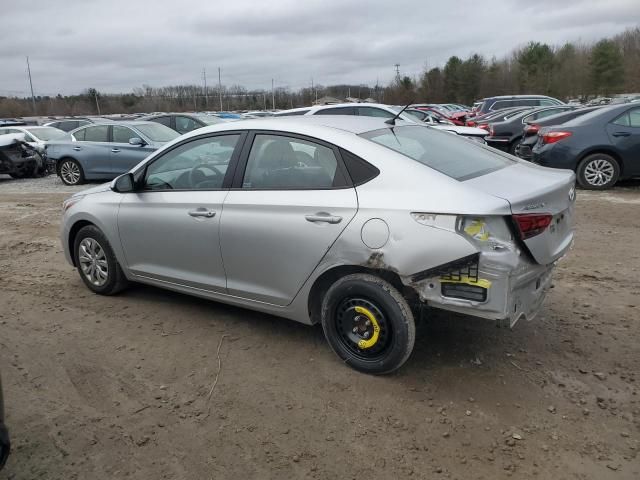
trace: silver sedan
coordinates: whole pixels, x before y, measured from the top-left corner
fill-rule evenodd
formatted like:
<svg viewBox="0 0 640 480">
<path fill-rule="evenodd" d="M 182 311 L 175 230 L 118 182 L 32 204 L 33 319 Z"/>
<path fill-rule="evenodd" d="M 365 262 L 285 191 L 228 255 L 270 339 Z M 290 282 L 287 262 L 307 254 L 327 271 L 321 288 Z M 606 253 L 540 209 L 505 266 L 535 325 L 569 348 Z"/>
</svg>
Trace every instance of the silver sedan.
<svg viewBox="0 0 640 480">
<path fill-rule="evenodd" d="M 251 120 L 202 128 L 172 141 L 115 181 L 79 193 L 64 201 L 62 242 L 67 260 L 75 266 L 88 289 L 107 296 L 123 290 L 129 282 L 139 282 L 261 311 L 309 324 L 321 323 L 329 344 L 342 361 L 360 371 L 379 374 L 395 371 L 407 360 L 415 343 L 415 314 L 426 306 L 514 324 L 520 318 L 532 319 L 541 307 L 556 262 L 568 251 L 573 239 L 574 173 L 532 165 L 477 143 L 420 125 L 377 118 L 318 116 Z"/>
</svg>

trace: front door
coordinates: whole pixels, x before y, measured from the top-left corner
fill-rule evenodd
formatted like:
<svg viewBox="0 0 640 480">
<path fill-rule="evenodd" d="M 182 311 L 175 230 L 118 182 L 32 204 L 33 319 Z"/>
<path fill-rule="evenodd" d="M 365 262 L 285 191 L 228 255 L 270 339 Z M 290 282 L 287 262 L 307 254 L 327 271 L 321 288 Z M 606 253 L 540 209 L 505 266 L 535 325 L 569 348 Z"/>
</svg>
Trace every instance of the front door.
<svg viewBox="0 0 640 480">
<path fill-rule="evenodd" d="M 129 270 L 135 275 L 204 290 L 226 292 L 226 280 L 219 242 L 222 207 L 228 191 L 226 182 L 230 182 L 231 171 L 230 166 L 236 157 L 234 153 L 241 143 L 242 133 L 230 133 L 191 139 L 161 154 L 148 165 L 138 191 L 126 194 L 120 205 L 118 216 L 118 225 L 121 242 Z"/>
<path fill-rule="evenodd" d="M 357 212 L 357 199 L 354 187 L 349 185 L 337 149 L 310 139 L 282 134 L 259 133 L 254 135 L 250 149 L 246 148 L 238 168 L 239 174 L 225 201 L 221 227 L 221 244 L 227 279 L 228 292 L 233 295 L 279 305 L 289 304 L 329 249 Z"/>
<path fill-rule="evenodd" d="M 128 171 L 138 164 L 153 152 L 155 148 L 148 145 L 131 145 L 128 141 L 132 138 L 141 138 L 140 134 L 136 133 L 130 127 L 119 125 L 112 125 L 112 130 L 110 156 L 110 165 L 112 176 L 117 176 Z"/>
</svg>

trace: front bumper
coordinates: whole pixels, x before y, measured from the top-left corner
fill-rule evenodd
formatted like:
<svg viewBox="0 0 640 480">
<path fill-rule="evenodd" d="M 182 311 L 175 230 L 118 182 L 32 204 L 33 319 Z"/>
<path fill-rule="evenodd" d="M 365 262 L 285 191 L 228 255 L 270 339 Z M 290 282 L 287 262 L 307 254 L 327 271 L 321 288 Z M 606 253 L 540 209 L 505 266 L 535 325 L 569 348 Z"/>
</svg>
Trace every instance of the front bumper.
<svg viewBox="0 0 640 480">
<path fill-rule="evenodd" d="M 485 260 L 481 257 L 476 276 L 463 274 L 454 275 L 454 283 L 481 293 L 477 295 L 478 300 L 473 300 L 453 297 L 452 289 L 449 288 L 452 282 L 450 275 L 440 275 L 420 281 L 417 287 L 421 300 L 433 307 L 487 319 L 496 320 L 513 327 L 518 320 L 524 317 L 528 320 L 534 319 L 541 307 L 552 282 L 552 275 L 555 265 L 538 265 L 523 257 L 519 257 L 516 264 L 506 265 Z"/>
</svg>

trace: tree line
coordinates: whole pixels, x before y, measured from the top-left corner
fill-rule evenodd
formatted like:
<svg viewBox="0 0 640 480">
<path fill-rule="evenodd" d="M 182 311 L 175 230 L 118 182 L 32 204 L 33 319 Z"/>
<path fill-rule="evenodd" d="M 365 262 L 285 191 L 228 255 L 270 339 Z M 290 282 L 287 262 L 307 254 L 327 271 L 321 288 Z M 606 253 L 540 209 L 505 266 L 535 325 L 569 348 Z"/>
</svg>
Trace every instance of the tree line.
<svg viewBox="0 0 640 480">
<path fill-rule="evenodd" d="M 341 99 L 351 97 L 363 99 L 372 98 L 377 101 L 392 104 L 405 104 L 410 102 L 457 103 L 471 104 L 474 100 L 488 96 L 512 94 L 543 94 L 562 99 L 582 98 L 620 93 L 640 93 L 640 28 L 636 27 L 594 43 L 570 43 L 554 46 L 534 41 L 515 49 L 505 57 L 488 59 L 475 52 L 465 59 L 452 55 L 443 67 L 425 68 L 418 78 L 399 75 L 387 86 L 350 85 L 316 86 L 293 90 L 284 86 L 272 90 L 250 90 L 240 85 L 204 88 L 199 85 L 183 85 L 156 87 L 145 85 L 125 94 L 104 94 L 91 87 L 78 95 L 37 96 L 35 103 L 35 114 L 45 116 L 110 114 L 164 111 L 182 111 L 279 109 L 307 106 L 318 98 L 329 96 Z M 34 116 L 32 98 L 0 97 L 0 117 Z"/>
</svg>

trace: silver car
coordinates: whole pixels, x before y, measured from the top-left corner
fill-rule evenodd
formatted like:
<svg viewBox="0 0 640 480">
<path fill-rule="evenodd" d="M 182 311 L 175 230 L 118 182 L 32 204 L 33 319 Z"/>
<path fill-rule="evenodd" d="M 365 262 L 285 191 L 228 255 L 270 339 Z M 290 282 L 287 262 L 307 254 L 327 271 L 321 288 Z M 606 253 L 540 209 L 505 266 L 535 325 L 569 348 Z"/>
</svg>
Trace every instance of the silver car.
<svg viewBox="0 0 640 480">
<path fill-rule="evenodd" d="M 61 237 L 66 258 L 77 270 L 87 287 L 98 294 L 115 295 L 132 280 L 277 315 L 307 324 L 321 323 L 330 346 L 346 364 L 360 371 L 379 374 L 394 371 L 408 359 L 414 345 L 416 312 L 426 306 L 514 324 L 520 318 L 532 319 L 540 308 L 556 262 L 569 250 L 573 239 L 572 221 L 575 195 L 573 172 L 539 167 L 457 136 L 413 123 L 373 118 L 316 116 L 251 120 L 202 128 L 171 142 L 115 181 L 76 194 L 65 201 Z"/>
</svg>

